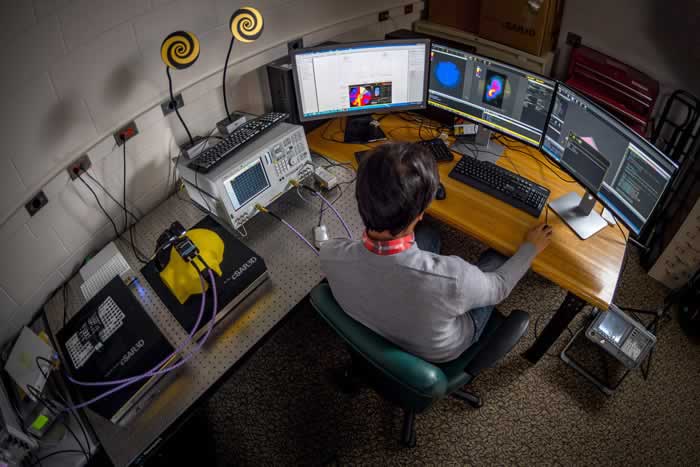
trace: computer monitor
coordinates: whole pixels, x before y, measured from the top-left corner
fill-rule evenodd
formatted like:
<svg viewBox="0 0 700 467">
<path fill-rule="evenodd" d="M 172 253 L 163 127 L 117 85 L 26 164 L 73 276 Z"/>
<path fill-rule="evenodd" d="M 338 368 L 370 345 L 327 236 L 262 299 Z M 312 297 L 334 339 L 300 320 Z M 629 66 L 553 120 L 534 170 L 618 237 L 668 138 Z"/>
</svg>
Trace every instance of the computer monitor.
<svg viewBox="0 0 700 467">
<path fill-rule="evenodd" d="M 428 61 L 430 41 L 426 39 L 409 39 L 332 45 L 299 50 L 292 52 L 293 73 L 301 122 L 343 116 L 366 116 L 347 120 L 345 142 L 364 142 L 385 139 L 377 121 L 372 119 L 371 113 L 420 109 L 426 108 Z"/>
<path fill-rule="evenodd" d="M 592 210 L 596 197 L 637 236 L 642 232 L 677 170 L 677 165 L 654 146 L 608 113 L 567 86 L 559 83 L 553 108 L 544 137 L 541 150 L 586 188 L 587 192 L 583 198 L 576 193 L 570 193 L 550 202 L 552 209 L 569 224 L 581 238 L 586 238 L 606 226 L 607 222 Z"/>
<path fill-rule="evenodd" d="M 486 127 L 538 147 L 541 142 L 555 89 L 555 81 L 498 61 L 433 42 L 431 53 L 430 68 L 430 83 L 428 97 L 429 104 L 474 121 Z"/>
</svg>

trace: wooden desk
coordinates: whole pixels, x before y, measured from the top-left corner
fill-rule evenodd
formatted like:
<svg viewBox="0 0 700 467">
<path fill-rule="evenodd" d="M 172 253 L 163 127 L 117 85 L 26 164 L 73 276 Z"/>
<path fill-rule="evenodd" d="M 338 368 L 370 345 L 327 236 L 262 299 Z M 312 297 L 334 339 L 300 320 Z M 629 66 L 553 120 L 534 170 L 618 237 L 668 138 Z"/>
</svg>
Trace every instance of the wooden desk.
<svg viewBox="0 0 700 467">
<path fill-rule="evenodd" d="M 535 271 L 568 291 L 566 299 L 525 356 L 534 363 L 541 357 L 586 303 L 605 309 L 612 301 L 621 271 L 625 250 L 625 242 L 617 226 L 608 227 L 584 242 L 550 210 L 547 220 L 554 229 L 552 244 L 536 258 L 532 266 Z M 428 214 L 464 232 L 506 255 L 512 255 L 520 245 L 527 231 L 532 227 L 545 221 L 545 209 L 538 220 L 480 191 L 448 177 L 449 173 L 461 156 L 455 153 L 455 162 L 439 164 L 440 177 L 448 197 L 442 201 L 434 201 L 428 210 Z M 507 141 L 515 149 L 506 149 L 497 164 L 544 186 L 551 190 L 550 200 L 572 191 L 583 193 L 583 188 L 576 183 L 567 183 L 536 160 L 546 164 L 550 162 L 537 150 L 513 140 Z M 354 153 L 380 144 L 359 145 L 342 143 L 344 119 L 337 119 L 323 125 L 306 136 L 311 150 L 339 162 L 350 162 L 356 165 Z M 388 115 L 381 120 L 381 127 L 392 141 L 418 141 L 419 125 L 402 115 Z M 422 137 L 427 139 L 437 136 L 437 131 L 421 127 Z M 569 176 L 550 163 L 554 171 L 563 179 L 572 180 Z"/>
</svg>

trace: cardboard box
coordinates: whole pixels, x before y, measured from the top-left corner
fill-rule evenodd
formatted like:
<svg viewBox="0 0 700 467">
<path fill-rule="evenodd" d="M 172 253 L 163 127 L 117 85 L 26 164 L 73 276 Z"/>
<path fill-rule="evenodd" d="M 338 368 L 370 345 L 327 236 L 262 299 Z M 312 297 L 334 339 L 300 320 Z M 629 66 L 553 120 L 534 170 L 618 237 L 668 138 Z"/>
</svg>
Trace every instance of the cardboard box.
<svg viewBox="0 0 700 467">
<path fill-rule="evenodd" d="M 428 0 L 428 20 L 432 22 L 447 26 L 454 27 L 471 33 L 478 34 L 481 0 Z"/>
<path fill-rule="evenodd" d="M 557 43 L 563 9 L 563 0 L 483 0 L 480 9 L 479 36 L 536 55 L 540 56 L 554 49 Z"/>
</svg>

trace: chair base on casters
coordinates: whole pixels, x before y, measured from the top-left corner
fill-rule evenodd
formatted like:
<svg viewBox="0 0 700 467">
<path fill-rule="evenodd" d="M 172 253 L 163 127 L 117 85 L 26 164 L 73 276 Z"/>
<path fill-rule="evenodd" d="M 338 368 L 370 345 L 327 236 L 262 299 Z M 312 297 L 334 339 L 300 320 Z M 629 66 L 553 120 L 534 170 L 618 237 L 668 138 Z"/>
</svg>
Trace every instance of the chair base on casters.
<svg viewBox="0 0 700 467">
<path fill-rule="evenodd" d="M 415 410 L 404 409 L 404 418 L 401 436 L 401 444 L 407 447 L 412 448 L 416 446 L 415 414 L 416 416 Z"/>
<path fill-rule="evenodd" d="M 357 389 L 357 384 L 369 386 L 385 399 L 401 407 L 405 413 L 401 433 L 401 445 L 413 448 L 416 444 L 416 414 L 424 412 L 433 403 L 452 394 L 476 408 L 482 406 L 480 395 L 464 389 L 464 385 L 472 382 L 484 369 L 492 367 L 507 354 L 527 331 L 529 320 L 528 313 L 514 309 L 507 317 L 495 310 L 491 315 L 479 340 L 454 360 L 443 364 L 434 364 L 402 350 L 395 345 L 348 316 L 336 302 L 328 284 L 322 283 L 313 289 L 310 294 L 311 303 L 320 315 L 348 345 L 351 358 L 350 367 L 335 372 L 332 379 L 346 392 L 352 394 Z"/>
<path fill-rule="evenodd" d="M 479 408 L 483 406 L 483 402 L 480 396 L 474 392 L 461 389 L 453 392 L 451 395 L 461 400 L 466 402 L 474 408 Z"/>
</svg>

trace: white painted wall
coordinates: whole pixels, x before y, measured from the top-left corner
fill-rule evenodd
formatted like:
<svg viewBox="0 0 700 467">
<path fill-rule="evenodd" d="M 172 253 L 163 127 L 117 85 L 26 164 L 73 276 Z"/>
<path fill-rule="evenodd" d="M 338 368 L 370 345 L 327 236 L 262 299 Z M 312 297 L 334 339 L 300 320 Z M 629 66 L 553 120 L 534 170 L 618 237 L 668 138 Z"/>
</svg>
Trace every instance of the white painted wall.
<svg viewBox="0 0 700 467">
<path fill-rule="evenodd" d="M 660 81 L 663 93 L 681 88 L 700 95 L 700 0 L 614 0 L 566 0 L 559 42 L 560 50 L 565 51 L 567 32 L 573 32 L 583 37 L 583 43 L 630 64 Z M 560 61 L 557 68 L 558 76 L 562 76 L 566 65 Z"/>
<path fill-rule="evenodd" d="M 127 143 L 128 173 L 128 204 L 143 214 L 159 203 L 170 190 L 166 183 L 171 160 L 186 137 L 174 114 L 164 119 L 159 104 L 167 98 L 167 80 L 158 49 L 165 35 L 181 28 L 196 33 L 201 41 L 201 56 L 193 68 L 172 72 L 176 92 L 182 91 L 185 104 L 182 113 L 194 134 L 206 134 L 224 115 L 220 76 L 230 37 L 227 24 L 232 11 L 248 3 L 262 11 L 266 22 L 263 36 L 253 44 L 236 44 L 228 74 L 229 103 L 232 108 L 261 114 L 268 105 L 265 64 L 286 54 L 286 42 L 302 36 L 307 47 L 329 39 L 361 40 L 382 38 L 387 31 L 409 26 L 419 16 L 423 2 L 407 0 L 280 0 L 103 0 L 1 0 L 0 5 L 0 64 L 0 99 L 3 104 L 0 167 L 0 343 L 17 330 L 40 308 L 51 292 L 72 275 L 84 257 L 104 245 L 113 235 L 112 228 L 83 184 L 70 181 L 64 168 L 86 151 L 93 163 L 92 173 L 120 200 L 122 187 L 121 149 L 115 147 L 111 133 L 134 117 L 140 134 Z M 50 203 L 31 218 L 22 205 L 42 188 Z M 124 222 L 115 204 L 94 187 L 118 225 Z M 377 12 L 390 8 L 392 20 L 377 24 Z M 414 2 L 414 13 L 404 17 L 402 5 Z"/>
</svg>

